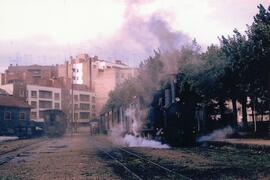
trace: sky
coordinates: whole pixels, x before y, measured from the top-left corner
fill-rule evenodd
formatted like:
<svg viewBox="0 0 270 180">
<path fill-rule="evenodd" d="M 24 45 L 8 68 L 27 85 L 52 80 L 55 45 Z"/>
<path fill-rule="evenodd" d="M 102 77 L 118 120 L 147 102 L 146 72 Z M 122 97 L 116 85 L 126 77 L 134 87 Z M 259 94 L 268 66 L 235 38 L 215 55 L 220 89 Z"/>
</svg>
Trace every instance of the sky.
<svg viewBox="0 0 270 180">
<path fill-rule="evenodd" d="M 0 0 L 0 73 L 10 64 L 28 65 L 31 64 L 59 64 L 80 53 L 87 53 L 92 56 L 97 55 L 100 59 L 111 60 L 120 59 L 132 66 L 136 66 L 141 61 L 145 59 L 152 54 L 154 49 L 162 49 L 167 50 L 171 48 L 177 48 L 195 38 L 200 45 L 204 48 L 211 44 L 218 44 L 218 37 L 222 35 L 226 36 L 232 34 L 233 29 L 237 28 L 241 32 L 245 32 L 247 24 L 251 24 L 253 20 L 253 16 L 258 12 L 257 5 L 261 3 L 266 7 L 270 5 L 270 0 Z"/>
</svg>

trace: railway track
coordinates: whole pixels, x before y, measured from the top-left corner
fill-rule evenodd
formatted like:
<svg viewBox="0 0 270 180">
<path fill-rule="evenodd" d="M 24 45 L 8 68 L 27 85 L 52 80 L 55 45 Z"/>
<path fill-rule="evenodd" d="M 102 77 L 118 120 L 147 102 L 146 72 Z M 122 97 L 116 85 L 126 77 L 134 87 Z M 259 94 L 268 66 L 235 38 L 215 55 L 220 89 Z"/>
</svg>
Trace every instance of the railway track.
<svg viewBox="0 0 270 180">
<path fill-rule="evenodd" d="M 48 140 L 41 140 L 43 141 L 35 142 L 31 143 L 24 146 L 15 148 L 8 151 L 4 152 L 0 154 L 0 167 L 5 164 L 12 160 L 13 159 L 21 155 L 22 154 L 37 148 L 44 144 L 48 142 Z"/>
<path fill-rule="evenodd" d="M 179 173 L 169 168 L 150 160 L 147 158 L 124 148 L 116 147 L 111 148 L 113 149 L 108 150 L 104 150 L 105 148 L 99 145 L 99 150 L 105 155 L 111 159 L 118 164 L 117 170 L 128 179 L 141 179 L 139 180 L 148 179 L 181 179 L 185 180 L 192 179 Z M 122 167 L 125 171 L 126 172 L 121 172 L 118 167 Z"/>
</svg>

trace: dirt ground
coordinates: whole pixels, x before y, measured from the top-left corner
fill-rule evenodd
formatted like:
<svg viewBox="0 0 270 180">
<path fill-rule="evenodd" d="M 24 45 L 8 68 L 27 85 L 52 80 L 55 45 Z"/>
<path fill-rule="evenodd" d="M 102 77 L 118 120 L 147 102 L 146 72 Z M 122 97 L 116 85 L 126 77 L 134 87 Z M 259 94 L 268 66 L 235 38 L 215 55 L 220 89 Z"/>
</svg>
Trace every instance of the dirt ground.
<svg viewBox="0 0 270 180">
<path fill-rule="evenodd" d="M 104 162 L 96 156 L 96 147 L 92 145 L 91 141 L 95 139 L 86 134 L 81 134 L 79 135 L 67 136 L 62 138 L 54 139 L 43 145 L 39 148 L 31 151 L 26 154 L 21 155 L 21 157 L 17 157 L 5 165 L 0 167 L 0 179 L 47 179 L 45 180 L 52 179 L 120 179 L 114 175 L 110 168 L 107 167 L 105 162 Z"/>
<path fill-rule="evenodd" d="M 70 135 L 60 138 L 48 139 L 39 147 L 19 155 L 15 158 L 0 167 L 0 179 L 78 179 L 127 179 L 121 175 L 121 171 L 118 165 L 111 161 L 110 158 L 101 158 L 98 144 L 106 142 L 108 147 L 113 146 L 107 137 L 103 136 L 91 136 L 85 131 L 78 134 Z M 262 151 L 247 149 L 240 149 L 228 146 L 221 147 L 211 146 L 206 147 L 179 148 L 169 149 L 139 148 L 127 148 L 130 150 L 139 153 L 148 158 L 171 169 L 194 179 L 270 179 L 270 154 Z M 28 143 L 41 140 L 41 139 L 26 140 L 9 142 L 0 145 L 0 153 L 15 147 L 24 146 Z"/>
<path fill-rule="evenodd" d="M 154 149 L 150 150 L 147 148 L 136 148 L 136 152 L 143 154 L 160 164 L 165 164 L 170 167 L 176 171 L 194 179 L 262 179 L 270 179 L 270 154 L 266 152 L 248 149 L 240 149 L 233 147 L 226 146 L 224 147 L 219 147 L 208 147 L 179 148 L 173 149 Z"/>
<path fill-rule="evenodd" d="M 6 152 L 14 150 L 20 148 L 27 146 L 33 143 L 39 142 L 46 139 L 46 138 L 43 137 L 43 138 L 26 139 L 25 139 L 13 141 L 1 142 L 0 145 L 0 154 L 6 153 Z"/>
</svg>

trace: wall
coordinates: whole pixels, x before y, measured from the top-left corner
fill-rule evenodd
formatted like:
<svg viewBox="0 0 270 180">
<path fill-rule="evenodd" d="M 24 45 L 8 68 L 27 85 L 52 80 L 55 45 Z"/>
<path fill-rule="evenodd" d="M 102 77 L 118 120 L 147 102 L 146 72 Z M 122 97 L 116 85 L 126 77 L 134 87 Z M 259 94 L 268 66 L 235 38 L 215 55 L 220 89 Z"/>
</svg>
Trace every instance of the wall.
<svg viewBox="0 0 270 180">
<path fill-rule="evenodd" d="M 61 88 L 57 88 L 41 86 L 31 85 L 27 85 L 27 90 L 28 94 L 27 101 L 29 105 L 34 104 L 31 102 L 36 102 L 36 107 L 33 107 L 31 111 L 32 116 L 30 118 L 36 121 L 40 121 L 40 122 L 44 121 L 42 117 L 41 116 L 40 111 L 48 109 L 62 109 L 62 105 L 61 100 L 62 94 Z M 40 97 L 40 91 L 48 91 L 52 93 L 52 97 L 51 98 L 45 97 Z M 47 108 L 43 108 L 39 105 L 41 105 L 41 103 L 50 102 L 52 105 L 52 107 Z M 31 93 L 31 91 L 33 91 L 37 92 L 36 97 L 33 97 Z M 56 98 L 55 95 L 57 92 L 59 95 L 59 99 Z M 57 102 L 59 104 L 59 108 L 56 108 L 55 106 Z M 36 113 L 36 117 L 33 116 L 35 116 L 34 114 Z"/>
<path fill-rule="evenodd" d="M 19 113 L 25 113 L 25 120 L 30 120 L 30 109 L 17 107 L 8 107 L 0 106 L 0 121 L 12 121 L 13 123 L 17 123 L 15 122 L 19 121 Z M 11 112 L 11 120 L 5 120 L 4 117 L 5 112 Z"/>
</svg>

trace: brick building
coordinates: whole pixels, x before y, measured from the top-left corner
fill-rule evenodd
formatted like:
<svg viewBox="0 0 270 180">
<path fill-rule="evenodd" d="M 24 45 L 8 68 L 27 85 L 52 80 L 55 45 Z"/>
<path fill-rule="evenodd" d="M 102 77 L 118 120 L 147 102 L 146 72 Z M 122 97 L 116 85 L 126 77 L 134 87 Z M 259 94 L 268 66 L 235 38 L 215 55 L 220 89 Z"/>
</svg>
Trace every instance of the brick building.
<svg viewBox="0 0 270 180">
<path fill-rule="evenodd" d="M 85 85 L 95 92 L 96 95 L 95 104 L 96 115 L 98 115 L 102 109 L 108 99 L 109 92 L 113 90 L 117 85 L 132 77 L 136 76 L 137 72 L 137 68 L 132 68 L 118 60 L 113 62 L 109 62 L 104 60 L 100 60 L 97 56 L 91 57 L 87 54 L 82 54 L 75 57 L 71 57 L 69 61 L 65 62 L 65 64 L 58 65 L 58 76 L 60 77 L 72 79 L 73 77 L 73 83 L 78 84 Z"/>
<path fill-rule="evenodd" d="M 1 74 L 1 78 L 0 85 L 2 85 L 12 83 L 15 81 L 24 81 L 28 83 L 26 84 L 45 84 L 50 82 L 47 82 L 54 78 L 58 77 L 58 70 L 57 66 L 42 66 L 38 65 L 24 66 L 17 66 L 19 65 L 14 66 L 11 64 L 5 72 Z"/>
<path fill-rule="evenodd" d="M 127 79 L 136 76 L 136 69 L 130 67 L 118 60 L 113 62 L 110 62 L 98 59 L 98 56 L 91 57 L 87 54 L 80 54 L 74 58 L 72 57 L 63 64 L 48 66 L 33 65 L 29 66 L 17 66 L 10 65 L 6 71 L 1 74 L 0 83 L 0 88 L 2 88 L 12 95 L 28 102 L 33 108 L 31 112 L 31 118 L 37 121 L 42 121 L 42 110 L 49 109 L 60 109 L 70 116 L 73 114 L 75 120 L 82 123 L 85 123 L 99 115 L 102 108 L 105 104 L 108 98 L 109 92 L 113 90 L 117 85 L 122 83 Z M 73 101 L 71 97 L 73 94 Z M 73 108 L 71 104 L 75 106 Z"/>
</svg>

